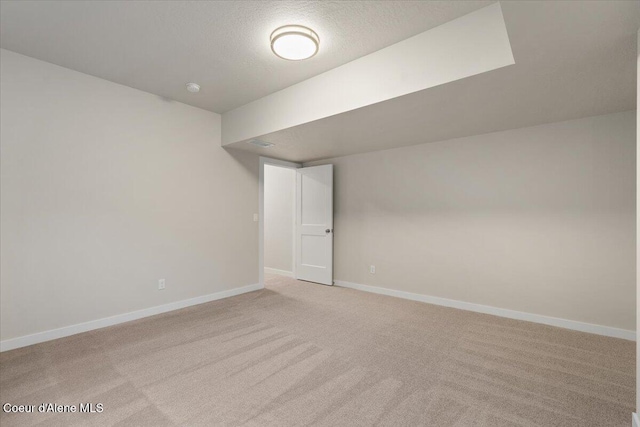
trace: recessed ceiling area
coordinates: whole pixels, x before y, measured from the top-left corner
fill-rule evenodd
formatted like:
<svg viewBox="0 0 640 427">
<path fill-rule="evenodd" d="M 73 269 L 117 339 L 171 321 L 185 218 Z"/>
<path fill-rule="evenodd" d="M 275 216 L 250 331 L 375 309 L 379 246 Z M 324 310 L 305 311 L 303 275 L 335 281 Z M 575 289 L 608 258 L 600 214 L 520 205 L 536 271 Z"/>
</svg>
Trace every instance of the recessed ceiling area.
<svg viewBox="0 0 640 427">
<path fill-rule="evenodd" d="M 0 46 L 12 51 L 191 105 L 219 113 L 228 111 L 493 3 L 489 1 L 450 2 L 446 1 L 265 1 L 190 1 L 124 2 L 100 1 L 84 2 L 47 0 L 43 1 L 6 2 L 0 3 Z M 269 36 L 275 28 L 293 23 L 312 27 L 321 37 L 321 48 L 318 54 L 308 60 L 295 62 L 283 61 L 271 52 Z M 196 97 L 186 92 L 184 86 L 186 82 L 198 82 L 202 88 Z"/>
<path fill-rule="evenodd" d="M 640 17 L 640 8 L 636 2 L 500 2 L 515 61 L 513 65 L 452 82 L 330 117 L 257 137 L 276 146 L 261 150 L 243 142 L 232 143 L 226 147 L 252 151 L 262 155 L 300 162 L 451 139 L 461 137 L 635 109 L 636 99 L 636 40 Z"/>
</svg>

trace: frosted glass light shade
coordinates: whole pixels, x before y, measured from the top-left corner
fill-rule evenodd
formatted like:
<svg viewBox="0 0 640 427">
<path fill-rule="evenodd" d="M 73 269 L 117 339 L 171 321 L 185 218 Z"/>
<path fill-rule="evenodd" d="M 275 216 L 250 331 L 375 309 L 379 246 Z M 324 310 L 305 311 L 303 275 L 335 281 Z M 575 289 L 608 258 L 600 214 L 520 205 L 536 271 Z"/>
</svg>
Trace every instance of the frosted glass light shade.
<svg viewBox="0 0 640 427">
<path fill-rule="evenodd" d="M 294 61 L 307 59 L 315 55 L 319 49 L 319 37 L 314 31 L 306 27 L 298 25 L 288 25 L 279 28 L 273 31 L 270 38 L 272 51 L 279 57 L 285 59 Z"/>
</svg>

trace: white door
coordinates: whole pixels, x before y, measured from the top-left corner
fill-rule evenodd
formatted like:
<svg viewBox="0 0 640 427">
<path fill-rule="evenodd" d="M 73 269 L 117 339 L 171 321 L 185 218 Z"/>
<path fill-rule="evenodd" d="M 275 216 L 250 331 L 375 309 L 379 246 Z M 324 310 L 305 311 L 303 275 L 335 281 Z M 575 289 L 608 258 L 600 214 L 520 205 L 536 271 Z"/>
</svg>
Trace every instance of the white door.
<svg viewBox="0 0 640 427">
<path fill-rule="evenodd" d="M 333 285 L 333 164 L 296 169 L 296 278 L 302 280 L 328 285 Z"/>
</svg>

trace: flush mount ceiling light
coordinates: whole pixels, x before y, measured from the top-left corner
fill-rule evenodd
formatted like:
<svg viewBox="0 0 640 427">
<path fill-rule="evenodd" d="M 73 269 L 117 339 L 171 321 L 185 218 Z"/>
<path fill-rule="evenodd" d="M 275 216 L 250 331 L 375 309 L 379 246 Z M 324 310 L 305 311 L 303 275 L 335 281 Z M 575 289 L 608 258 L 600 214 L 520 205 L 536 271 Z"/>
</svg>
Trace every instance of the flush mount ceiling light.
<svg viewBox="0 0 640 427">
<path fill-rule="evenodd" d="M 287 25 L 278 28 L 272 32 L 270 38 L 271 44 L 271 48 L 275 55 L 281 58 L 294 61 L 307 59 L 315 55 L 319 49 L 319 38 L 317 34 L 309 28 L 299 25 Z"/>
<path fill-rule="evenodd" d="M 187 90 L 192 93 L 196 93 L 200 91 L 200 85 L 190 82 L 191 83 L 187 83 L 186 86 Z"/>
</svg>

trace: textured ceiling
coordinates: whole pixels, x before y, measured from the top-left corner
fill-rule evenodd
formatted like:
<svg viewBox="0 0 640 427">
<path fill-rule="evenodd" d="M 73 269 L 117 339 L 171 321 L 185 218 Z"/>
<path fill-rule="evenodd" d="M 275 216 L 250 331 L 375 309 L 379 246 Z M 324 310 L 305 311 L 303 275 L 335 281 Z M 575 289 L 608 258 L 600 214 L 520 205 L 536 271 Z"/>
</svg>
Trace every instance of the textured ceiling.
<svg viewBox="0 0 640 427">
<path fill-rule="evenodd" d="M 224 112 L 264 96 L 492 3 L 488 2 L 388 2 L 295 1 L 173 2 L 2 1 L 0 8 L 0 41 L 3 48 L 213 111 Z M 278 145 L 261 150 L 243 142 L 231 146 L 279 158 L 304 161 L 436 141 L 563 120 L 634 109 L 636 101 L 636 33 L 640 24 L 640 1 L 502 1 L 502 8 L 516 64 L 500 69 L 261 137 Z M 268 36 L 273 27 L 292 22 L 308 25 L 317 30 L 322 40 L 320 53 L 310 60 L 296 63 L 280 60 L 269 51 Z M 196 81 L 204 87 L 200 94 L 192 95 L 183 88 L 186 81 Z"/>
<path fill-rule="evenodd" d="M 220 113 L 225 112 L 478 9 L 492 3 L 488 1 L 225 1 L 196 2 L 176 1 L 47 1 L 3 1 L 0 5 L 0 46 L 6 49 L 185 103 Z M 321 52 L 310 60 L 299 62 L 283 61 L 271 53 L 269 46 L 269 35 L 276 27 L 291 23 L 307 25 L 316 30 L 321 38 Z M 203 89 L 197 94 L 187 93 L 184 84 L 191 81 L 199 83 Z"/>
<path fill-rule="evenodd" d="M 523 2 L 501 2 L 504 16 L 516 64 L 489 72 L 264 136 L 259 139 L 275 143 L 275 148 L 259 149 L 243 141 L 226 146 L 252 151 L 264 155 L 300 162 L 436 141 L 583 117 L 636 109 L 636 41 L 640 18 L 640 2 L 624 1 Z"/>
</svg>

